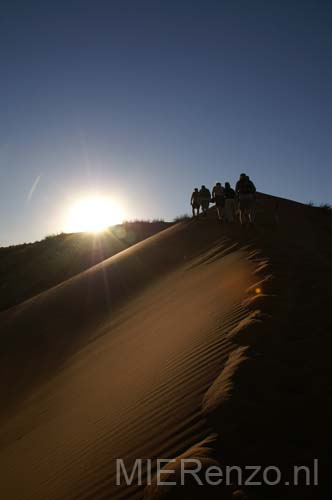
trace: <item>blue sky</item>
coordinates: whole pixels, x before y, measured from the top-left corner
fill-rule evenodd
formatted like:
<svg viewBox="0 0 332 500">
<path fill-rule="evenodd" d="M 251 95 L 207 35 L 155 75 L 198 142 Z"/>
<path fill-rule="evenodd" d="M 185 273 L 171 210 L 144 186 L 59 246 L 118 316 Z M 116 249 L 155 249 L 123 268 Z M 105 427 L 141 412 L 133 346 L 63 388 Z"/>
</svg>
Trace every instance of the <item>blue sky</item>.
<svg viewBox="0 0 332 500">
<path fill-rule="evenodd" d="M 259 190 L 301 201 L 330 202 L 332 179 L 331 159 L 332 64 L 332 7 L 329 1 L 143 0 L 51 1 L 3 1 L 0 16 L 0 46 L 1 76 L 0 85 L 0 175 L 1 197 L 0 245 L 36 240 L 64 229 L 67 212 L 74 199 L 97 192 L 112 196 L 122 204 L 129 218 L 171 218 L 189 211 L 188 201 L 193 187 L 204 184 L 211 186 L 217 181 L 234 183 L 242 170 L 248 172 Z"/>
</svg>

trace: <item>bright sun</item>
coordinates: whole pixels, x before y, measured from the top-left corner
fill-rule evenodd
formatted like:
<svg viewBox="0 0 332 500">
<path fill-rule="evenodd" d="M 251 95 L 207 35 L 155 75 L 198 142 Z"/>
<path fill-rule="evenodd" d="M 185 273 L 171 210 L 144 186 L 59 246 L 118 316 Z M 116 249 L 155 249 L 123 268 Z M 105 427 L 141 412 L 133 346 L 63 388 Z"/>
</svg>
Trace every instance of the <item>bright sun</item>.
<svg viewBox="0 0 332 500">
<path fill-rule="evenodd" d="M 104 230 L 108 227 L 123 222 L 124 214 L 120 206 L 116 204 L 113 200 L 107 197 L 98 195 L 84 198 L 73 204 L 69 211 L 67 223 L 67 232 L 98 232 Z"/>
</svg>

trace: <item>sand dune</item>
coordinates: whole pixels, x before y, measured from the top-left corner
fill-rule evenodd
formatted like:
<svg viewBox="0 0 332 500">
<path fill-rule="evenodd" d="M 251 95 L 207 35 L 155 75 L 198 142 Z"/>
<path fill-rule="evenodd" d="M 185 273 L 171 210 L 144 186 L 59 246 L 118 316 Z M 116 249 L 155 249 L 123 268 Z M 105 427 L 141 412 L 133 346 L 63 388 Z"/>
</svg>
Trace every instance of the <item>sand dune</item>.
<svg viewBox="0 0 332 500">
<path fill-rule="evenodd" d="M 115 458 L 121 458 L 129 464 L 137 458 L 174 458 L 217 431 L 212 447 L 216 456 L 239 461 L 261 460 L 286 463 L 291 459 L 310 460 L 315 452 L 324 455 L 321 439 L 327 430 L 325 420 L 307 409 L 313 404 L 321 413 L 324 399 L 319 396 L 319 387 L 330 388 L 329 372 L 321 342 L 327 342 L 329 288 L 325 273 L 330 270 L 330 218 L 312 208 L 284 200 L 261 196 L 258 207 L 258 227 L 250 233 L 237 226 L 219 226 L 212 213 L 207 221 L 181 223 L 130 248 L 54 288 L 0 315 L 1 341 L 1 397 L 2 412 L 0 442 L 1 499 L 92 499 L 143 498 L 144 485 L 115 485 Z M 276 225 L 275 206 L 278 200 L 280 225 Z M 302 442 L 310 425 L 310 445 Z M 155 498 L 162 493 L 157 489 L 146 494 Z M 263 417 L 263 410 L 268 412 L 269 427 Z M 326 415 L 331 410 L 325 397 Z"/>
</svg>

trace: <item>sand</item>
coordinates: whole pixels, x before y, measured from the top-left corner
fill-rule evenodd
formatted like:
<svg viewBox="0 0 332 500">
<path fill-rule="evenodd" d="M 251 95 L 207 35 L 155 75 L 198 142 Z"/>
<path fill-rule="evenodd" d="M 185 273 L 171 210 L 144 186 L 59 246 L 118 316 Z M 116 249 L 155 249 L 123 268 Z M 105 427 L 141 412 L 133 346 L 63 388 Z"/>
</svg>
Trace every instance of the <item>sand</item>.
<svg viewBox="0 0 332 500">
<path fill-rule="evenodd" d="M 331 270 L 331 217 L 310 207 L 261 195 L 258 203 L 257 228 L 243 231 L 238 225 L 221 226 L 211 213 L 206 221 L 181 223 L 122 252 L 67 281 L 5 312 L 0 314 L 1 366 L 0 497 L 8 499 L 98 499 L 175 497 L 178 493 L 152 487 L 144 493 L 144 485 L 115 485 L 115 459 L 122 458 L 128 465 L 137 458 L 174 458 L 187 453 L 199 455 L 209 442 L 208 461 L 279 463 L 284 469 L 293 461 L 310 461 L 315 455 L 327 462 L 331 384 L 329 363 L 331 322 L 329 311 L 331 295 L 328 276 Z M 317 489 L 298 492 L 298 498 L 318 498 Z M 276 200 L 279 205 L 278 225 L 275 212 Z M 187 495 L 181 490 L 179 498 L 193 497 Z M 224 499 L 234 491 L 220 493 Z"/>
</svg>

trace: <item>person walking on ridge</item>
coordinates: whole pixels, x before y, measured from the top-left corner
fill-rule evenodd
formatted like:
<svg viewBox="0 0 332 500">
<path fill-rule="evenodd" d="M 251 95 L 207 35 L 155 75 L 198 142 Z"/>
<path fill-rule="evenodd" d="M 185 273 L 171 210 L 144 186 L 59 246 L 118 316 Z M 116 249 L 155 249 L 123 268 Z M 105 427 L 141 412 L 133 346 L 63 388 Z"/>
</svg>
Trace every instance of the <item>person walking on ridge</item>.
<svg viewBox="0 0 332 500">
<path fill-rule="evenodd" d="M 199 192 L 199 196 L 200 204 L 202 208 L 202 212 L 203 216 L 206 216 L 209 208 L 209 206 L 211 199 L 211 194 L 208 188 L 207 189 L 205 185 L 202 185 L 200 190 Z"/>
<path fill-rule="evenodd" d="M 239 202 L 240 214 L 240 223 L 244 226 L 249 221 L 250 225 L 254 223 L 254 213 L 255 199 L 256 187 L 250 179 L 245 173 L 242 173 L 236 185 L 235 191 L 237 198 Z"/>
<path fill-rule="evenodd" d="M 199 193 L 198 188 L 195 188 L 192 194 L 191 199 L 192 212 L 193 218 L 197 217 L 198 218 L 199 217 L 200 205 L 200 197 Z"/>
<path fill-rule="evenodd" d="M 235 193 L 234 189 L 232 189 L 229 182 L 225 183 L 224 193 L 225 201 L 224 216 L 225 222 L 234 222 L 235 214 Z"/>
<path fill-rule="evenodd" d="M 223 219 L 223 212 L 225 203 L 224 190 L 220 182 L 217 182 L 212 191 L 212 196 L 214 200 L 216 207 L 219 221 Z"/>
</svg>

